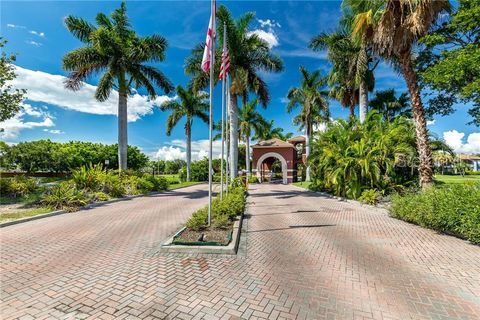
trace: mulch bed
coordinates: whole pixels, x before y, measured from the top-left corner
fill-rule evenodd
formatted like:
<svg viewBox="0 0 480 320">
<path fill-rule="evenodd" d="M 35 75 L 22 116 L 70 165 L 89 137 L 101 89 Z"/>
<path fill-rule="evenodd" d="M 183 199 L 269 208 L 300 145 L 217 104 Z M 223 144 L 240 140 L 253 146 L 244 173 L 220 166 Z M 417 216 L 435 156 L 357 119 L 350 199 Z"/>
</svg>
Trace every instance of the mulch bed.
<svg viewBox="0 0 480 320">
<path fill-rule="evenodd" d="M 199 244 L 205 242 L 205 244 L 210 243 L 215 243 L 218 245 L 226 245 L 230 242 L 230 238 L 231 228 L 226 229 L 210 228 L 201 231 L 197 231 L 186 229 L 177 237 L 176 236 L 175 242 L 179 241 L 183 243 L 191 242 L 192 245 Z"/>
</svg>

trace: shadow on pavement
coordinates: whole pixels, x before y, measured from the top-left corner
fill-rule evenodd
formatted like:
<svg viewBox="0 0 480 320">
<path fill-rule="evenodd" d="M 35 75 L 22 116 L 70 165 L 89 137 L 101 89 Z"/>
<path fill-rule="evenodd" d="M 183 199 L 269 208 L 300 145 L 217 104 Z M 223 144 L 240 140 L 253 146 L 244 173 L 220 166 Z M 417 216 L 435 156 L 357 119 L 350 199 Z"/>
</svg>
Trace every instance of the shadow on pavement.
<svg viewBox="0 0 480 320">
<path fill-rule="evenodd" d="M 269 229 L 255 230 L 247 231 L 247 233 L 263 232 L 274 231 L 289 230 L 293 229 L 308 228 L 317 228 L 328 227 L 337 226 L 334 224 L 319 224 L 315 225 L 296 225 L 290 226 L 286 228 L 279 228 Z"/>
</svg>

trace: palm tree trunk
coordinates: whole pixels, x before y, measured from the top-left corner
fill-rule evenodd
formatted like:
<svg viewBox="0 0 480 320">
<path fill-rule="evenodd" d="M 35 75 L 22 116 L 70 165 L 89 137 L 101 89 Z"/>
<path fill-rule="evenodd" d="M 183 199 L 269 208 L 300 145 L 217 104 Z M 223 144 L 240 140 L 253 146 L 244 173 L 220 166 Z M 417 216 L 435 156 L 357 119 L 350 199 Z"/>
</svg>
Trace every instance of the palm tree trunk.
<svg viewBox="0 0 480 320">
<path fill-rule="evenodd" d="M 191 120 L 187 119 L 186 128 L 186 139 L 187 137 L 186 146 L 186 153 L 187 171 L 187 175 L 186 179 L 187 181 L 191 181 Z"/>
<path fill-rule="evenodd" d="M 127 95 L 125 90 L 119 90 L 118 115 L 118 153 L 119 169 L 123 170 L 127 169 L 127 151 L 128 145 L 127 122 Z"/>
<path fill-rule="evenodd" d="M 251 175 L 250 160 L 250 145 L 249 136 L 247 133 L 246 138 L 246 166 L 247 176 L 249 176 Z"/>
<path fill-rule="evenodd" d="M 230 97 L 230 111 L 229 109 L 230 117 L 230 177 L 232 181 L 238 174 L 238 114 L 237 95 L 231 92 Z"/>
<path fill-rule="evenodd" d="M 309 122 L 306 127 L 306 139 L 305 143 L 306 153 L 306 164 L 305 162 L 306 168 L 306 176 L 305 180 L 308 181 L 310 181 L 310 167 L 308 163 L 308 161 L 310 154 L 310 149 L 311 131 L 311 125 Z"/>
<path fill-rule="evenodd" d="M 412 112 L 415 125 L 417 150 L 420 162 L 419 168 L 420 182 L 421 187 L 424 188 L 431 186 L 433 181 L 433 164 L 431 148 L 429 144 L 428 131 L 424 114 L 424 110 L 422 105 L 419 88 L 417 82 L 415 71 L 414 71 L 411 59 L 411 52 L 409 51 L 401 55 L 401 64 L 410 95 L 412 104 Z"/>
<path fill-rule="evenodd" d="M 367 112 L 368 112 L 367 107 L 368 109 L 368 90 L 367 85 L 364 79 L 362 79 L 360 83 L 359 90 L 359 115 L 360 123 L 362 123 L 365 121 Z"/>
</svg>

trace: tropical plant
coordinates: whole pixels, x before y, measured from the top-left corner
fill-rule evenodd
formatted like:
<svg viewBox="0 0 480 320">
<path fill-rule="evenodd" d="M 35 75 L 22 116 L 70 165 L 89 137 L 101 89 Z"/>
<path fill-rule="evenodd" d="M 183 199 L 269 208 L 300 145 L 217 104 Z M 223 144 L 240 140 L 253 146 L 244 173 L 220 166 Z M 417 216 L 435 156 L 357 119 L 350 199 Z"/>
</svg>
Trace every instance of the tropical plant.
<svg viewBox="0 0 480 320">
<path fill-rule="evenodd" d="M 291 132 L 284 133 L 284 129 L 281 127 L 274 127 L 274 120 L 269 120 L 271 121 L 265 121 L 262 128 L 259 132 L 255 132 L 255 133 L 252 139 L 257 141 L 262 140 L 268 140 L 273 138 L 277 138 L 281 140 L 286 141 L 292 138 L 294 134 Z"/>
<path fill-rule="evenodd" d="M 297 106 L 301 106 L 300 116 L 296 118 L 296 123 L 300 125 L 305 130 L 306 138 L 306 154 L 307 160 L 310 155 L 310 141 L 313 130 L 313 126 L 329 121 L 330 116 L 328 103 L 325 98 L 325 94 L 321 91 L 327 81 L 321 75 L 320 71 L 309 72 L 302 65 L 300 68 L 301 78 L 300 87 L 295 87 L 290 89 L 287 95 L 288 100 L 287 111 L 290 112 Z M 308 165 L 307 168 L 306 179 L 310 182 L 310 175 Z"/>
<path fill-rule="evenodd" d="M 79 207 L 86 205 L 89 201 L 88 197 L 82 192 L 77 189 L 74 182 L 70 181 L 66 181 L 58 184 L 49 189 L 43 197 L 42 202 L 45 205 L 54 209 L 58 210 L 75 211 L 79 209 Z"/>
<path fill-rule="evenodd" d="M 412 51 L 418 39 L 426 35 L 438 17 L 440 13 L 450 10 L 449 0 L 379 0 L 374 2 L 378 5 L 375 14 L 371 10 L 365 11 L 355 11 L 354 7 L 351 12 L 355 15 L 354 28 L 354 34 L 363 38 L 372 45 L 374 51 L 385 59 L 398 64 L 406 81 L 412 104 L 412 111 L 415 124 L 417 147 L 420 164 L 419 168 L 420 182 L 421 187 L 429 187 L 433 182 L 433 164 L 431 150 L 429 146 L 429 137 L 424 110 L 421 100 L 420 89 L 417 82 L 417 78 L 412 60 Z M 375 19 L 366 19 L 371 15 Z"/>
<path fill-rule="evenodd" d="M 398 116 L 403 116 L 410 119 L 412 115 L 411 112 L 410 102 L 407 93 L 403 93 L 397 97 L 394 89 L 386 89 L 388 90 L 376 91 L 374 97 L 369 102 L 369 106 L 371 110 L 375 110 L 383 114 L 384 119 L 388 121 L 392 120 Z"/>
<path fill-rule="evenodd" d="M 128 146 L 127 129 L 127 103 L 129 94 L 132 93 L 132 88 L 145 87 L 151 100 L 156 97 L 155 85 L 161 88 L 168 94 L 173 88 L 172 84 L 158 68 L 144 64 L 149 61 L 158 62 L 164 61 L 167 42 L 161 35 L 154 35 L 143 37 L 138 36 L 131 27 L 126 12 L 126 5 L 123 1 L 121 6 L 112 13 L 110 18 L 102 13 L 97 14 L 96 19 L 98 27 L 81 18 L 69 16 L 64 20 L 68 30 L 85 45 L 66 54 L 63 59 L 63 68 L 70 72 L 65 84 L 66 88 L 73 90 L 79 90 L 89 76 L 99 73 L 103 73 L 98 83 L 94 98 L 102 102 L 108 99 L 113 89 L 118 90 L 118 153 L 119 169 L 127 169 L 127 150 Z"/>
<path fill-rule="evenodd" d="M 335 195 L 358 199 L 364 190 L 375 189 L 381 192 L 388 192 L 399 189 L 415 180 L 415 170 L 408 170 L 409 164 L 401 160 L 415 154 L 414 135 L 411 122 L 403 117 L 395 118 L 392 122 L 384 121 L 382 115 L 375 111 L 371 111 L 362 125 L 355 118 L 348 121 L 340 119 L 328 124 L 326 131 L 317 133 L 313 143 L 314 147 L 311 158 L 312 174 L 312 184 L 318 188 L 332 191 Z"/>
<path fill-rule="evenodd" d="M 266 121 L 260 113 L 256 109 L 258 103 L 258 99 L 255 99 L 243 105 L 243 106 L 239 111 L 239 132 L 241 139 L 245 142 L 246 146 L 246 167 L 247 175 L 250 175 L 250 140 L 252 133 L 252 129 L 257 135 L 264 129 Z"/>
<path fill-rule="evenodd" d="M 186 141 L 187 175 L 187 181 L 190 181 L 191 151 L 191 139 L 193 118 L 198 118 L 207 124 L 209 120 L 207 113 L 209 106 L 205 99 L 208 99 L 208 95 L 202 92 L 194 93 L 193 91 L 184 89 L 182 86 L 177 86 L 176 91 L 180 101 L 174 100 L 170 100 L 163 103 L 160 107 L 162 111 L 172 111 L 167 120 L 167 126 L 166 128 L 168 137 L 170 135 L 172 130 L 184 116 L 186 118 L 185 129 Z"/>
<path fill-rule="evenodd" d="M 223 28 L 225 24 L 227 31 L 227 41 L 230 58 L 230 72 L 231 84 L 229 89 L 230 97 L 230 108 L 229 112 L 230 126 L 230 157 L 231 161 L 230 168 L 232 178 L 236 177 L 238 172 L 238 97 L 242 97 L 245 102 L 249 91 L 255 93 L 258 97 L 261 104 L 266 107 L 270 99 L 267 85 L 260 75 L 259 71 L 270 72 L 280 72 L 283 68 L 283 63 L 279 56 L 272 54 L 268 43 L 260 38 L 257 34 L 250 32 L 249 27 L 256 15 L 250 11 L 235 20 L 227 7 L 221 5 L 217 10 L 218 26 L 217 33 L 220 43 L 224 43 L 223 34 Z M 201 68 L 201 62 L 204 49 L 204 44 L 195 47 L 186 62 L 186 72 L 194 77 L 191 83 L 193 90 L 197 91 L 207 86 L 209 82 L 209 77 Z M 215 69 L 216 80 L 218 77 L 220 66 L 221 46 L 217 46 Z"/>
</svg>

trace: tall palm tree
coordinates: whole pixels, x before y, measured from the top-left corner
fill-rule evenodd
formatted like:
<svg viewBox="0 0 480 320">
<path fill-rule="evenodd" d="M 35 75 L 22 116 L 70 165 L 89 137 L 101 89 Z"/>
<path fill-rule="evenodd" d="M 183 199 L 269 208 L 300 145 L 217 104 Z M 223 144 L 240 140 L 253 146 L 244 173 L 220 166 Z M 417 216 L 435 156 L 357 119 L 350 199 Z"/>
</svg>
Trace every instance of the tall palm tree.
<svg viewBox="0 0 480 320">
<path fill-rule="evenodd" d="M 302 66 L 300 68 L 301 78 L 300 87 L 296 88 L 296 87 L 290 89 L 287 95 L 289 101 L 287 105 L 287 110 L 289 113 L 300 104 L 301 108 L 300 116 L 296 118 L 296 123 L 301 125 L 305 131 L 306 135 L 306 156 L 308 160 L 310 153 L 310 142 L 313 129 L 313 125 L 328 121 L 330 116 L 328 103 L 322 90 L 325 85 L 326 80 L 318 70 L 310 72 Z M 310 181 L 309 168 L 307 165 L 306 176 L 306 180 Z"/>
<path fill-rule="evenodd" d="M 412 61 L 412 51 L 418 39 L 425 35 L 441 13 L 450 10 L 450 4 L 448 0 L 385 0 L 381 1 L 377 0 L 381 4 L 377 13 L 372 14 L 372 11 L 354 12 L 356 16 L 354 24 L 354 31 L 361 32 L 363 37 L 372 44 L 373 50 L 382 57 L 399 65 L 408 87 L 412 104 L 412 110 L 416 133 L 416 140 L 420 163 L 419 171 L 420 177 L 420 185 L 425 188 L 433 184 L 433 168 L 432 153 L 429 144 L 429 137 L 424 110 L 421 99 L 417 78 Z M 370 15 L 377 18 L 370 21 L 364 17 Z"/>
<path fill-rule="evenodd" d="M 196 93 L 186 89 L 179 85 L 176 88 L 176 92 L 179 100 L 170 100 L 163 103 L 159 108 L 163 111 L 172 111 L 167 120 L 166 132 L 169 137 L 172 130 L 182 118 L 186 118 L 185 128 L 186 142 L 187 181 L 190 181 L 191 157 L 191 139 L 193 119 L 198 118 L 207 124 L 209 120 L 208 111 L 210 106 L 207 102 L 208 94 L 200 92 Z"/>
<path fill-rule="evenodd" d="M 97 27 L 82 18 L 69 16 L 64 20 L 68 30 L 85 45 L 66 54 L 63 58 L 63 68 L 70 72 L 65 83 L 66 89 L 79 90 L 89 76 L 102 73 L 94 97 L 101 102 L 108 100 L 113 89 L 118 90 L 118 147 L 119 169 L 127 169 L 127 148 L 128 144 L 127 131 L 127 107 L 128 97 L 133 87 L 136 88 L 145 87 L 151 99 L 155 99 L 156 95 L 155 85 L 161 88 L 165 93 L 169 93 L 173 88 L 172 84 L 158 68 L 144 64 L 149 61 L 158 62 L 164 61 L 167 42 L 162 36 L 156 34 L 144 37 L 138 36 L 132 28 L 127 17 L 125 1 L 121 3 L 120 8 L 115 10 L 109 17 L 102 13 L 96 15 Z"/>
<path fill-rule="evenodd" d="M 351 36 L 351 26 L 353 18 L 349 15 L 343 17 L 339 31 L 331 33 L 322 33 L 314 37 L 308 46 L 317 51 L 327 49 L 328 53 L 328 59 L 333 65 L 329 76 L 330 96 L 339 101 L 345 107 L 350 108 L 350 116 L 354 118 L 355 110 L 355 104 L 359 104 L 359 113 L 360 123 L 365 120 L 368 109 L 368 91 L 373 91 L 374 81 L 373 71 L 379 63 L 375 62 L 370 50 L 361 42 L 354 41 Z"/>
<path fill-rule="evenodd" d="M 239 132 L 241 139 L 243 139 L 246 145 L 246 167 L 247 175 L 250 175 L 250 139 L 252 134 L 252 130 L 257 134 L 264 130 L 266 121 L 260 113 L 256 109 L 258 103 L 258 99 L 255 99 L 243 105 L 243 106 L 239 111 Z"/>
<path fill-rule="evenodd" d="M 248 12 L 235 20 L 227 8 L 222 5 L 217 10 L 218 25 L 217 33 L 220 43 L 223 44 L 223 27 L 225 23 L 227 30 L 227 41 L 230 57 L 230 70 L 231 84 L 229 89 L 230 97 L 230 108 L 229 112 L 230 126 L 230 156 L 231 162 L 230 169 L 232 178 L 236 177 L 238 173 L 238 99 L 240 96 L 244 101 L 249 91 L 256 94 L 261 104 L 266 107 L 270 99 L 268 87 L 258 71 L 273 72 L 279 72 L 283 70 L 283 63 L 279 56 L 272 54 L 269 45 L 255 34 L 250 32 L 249 27 L 255 16 L 255 13 Z M 191 84 L 194 90 L 199 90 L 208 86 L 209 76 L 200 69 L 204 46 L 203 44 L 194 48 L 191 55 L 186 62 L 186 73 L 195 77 Z M 220 69 L 221 46 L 217 46 L 215 69 L 216 79 Z"/>
</svg>

